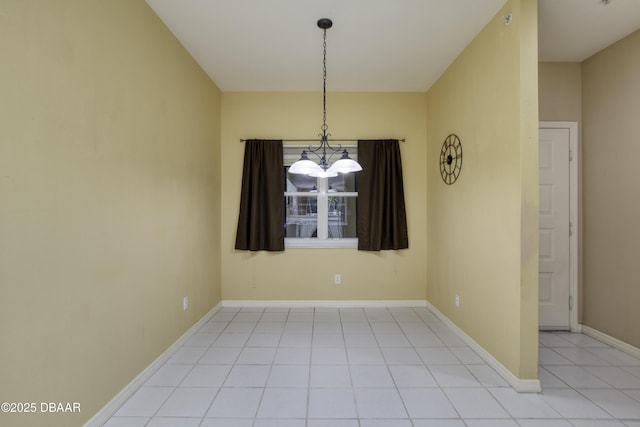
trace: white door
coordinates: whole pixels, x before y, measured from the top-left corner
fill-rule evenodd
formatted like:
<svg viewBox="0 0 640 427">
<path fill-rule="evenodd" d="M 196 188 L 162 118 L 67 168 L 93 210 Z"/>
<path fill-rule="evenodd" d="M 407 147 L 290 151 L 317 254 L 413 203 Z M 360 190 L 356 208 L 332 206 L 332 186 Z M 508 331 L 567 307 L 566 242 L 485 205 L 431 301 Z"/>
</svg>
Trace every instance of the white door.
<svg viewBox="0 0 640 427">
<path fill-rule="evenodd" d="M 539 323 L 540 329 L 559 329 L 568 330 L 570 326 L 570 309 L 569 305 L 570 287 L 570 147 L 569 128 L 539 128 Z"/>
</svg>

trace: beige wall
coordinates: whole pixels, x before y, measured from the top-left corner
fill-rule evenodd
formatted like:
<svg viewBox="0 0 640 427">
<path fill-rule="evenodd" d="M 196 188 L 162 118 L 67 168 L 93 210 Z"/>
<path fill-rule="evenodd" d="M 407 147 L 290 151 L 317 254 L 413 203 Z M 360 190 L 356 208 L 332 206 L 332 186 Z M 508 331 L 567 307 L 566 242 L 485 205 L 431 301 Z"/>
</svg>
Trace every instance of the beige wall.
<svg viewBox="0 0 640 427">
<path fill-rule="evenodd" d="M 94 414 L 220 300 L 219 263 L 220 218 L 219 183 L 220 92 L 142 0 L 60 0 L 54 1 L 4 0 L 0 4 L 0 188 L 0 402 L 80 402 L 80 415 L 0 415 L 0 424 L 15 426 L 79 426 Z M 182 312 L 182 296 L 190 296 L 190 310 Z"/>
<path fill-rule="evenodd" d="M 582 87 L 582 74 L 581 63 L 557 62 L 542 62 L 538 64 L 539 78 L 539 119 L 542 121 L 574 121 L 580 124 L 582 113 L 582 101 L 581 97 Z"/>
<path fill-rule="evenodd" d="M 640 219 L 640 169 L 637 165 L 640 154 L 640 122 L 637 117 L 640 107 L 640 30 L 607 48 L 585 61 L 582 68 L 583 132 L 583 208 L 584 238 L 583 242 L 584 264 L 583 320 L 584 324 L 640 348 L 640 311 L 638 307 L 640 296 Z"/>
<path fill-rule="evenodd" d="M 537 228 L 537 107 L 537 61 L 536 2 L 532 0 L 510 0 L 454 62 L 427 94 L 428 140 L 428 253 L 427 264 L 428 278 L 427 299 L 519 378 L 537 378 L 537 257 L 538 251 Z M 458 134 L 463 144 L 463 167 L 459 180 L 451 186 L 444 184 L 439 174 L 438 159 L 443 140 L 450 133 Z M 509 12 L 513 13 L 513 22 L 507 27 L 501 18 Z M 460 308 L 455 308 L 455 294 L 460 295 Z"/>
<path fill-rule="evenodd" d="M 222 295 L 225 300 L 382 300 L 414 299 L 424 300 L 426 296 L 426 146 L 425 93 L 329 93 L 327 99 L 329 132 L 336 138 L 406 138 L 406 142 L 401 144 L 409 236 L 409 249 L 400 251 L 364 252 L 353 249 L 288 249 L 282 253 L 252 253 L 234 250 L 240 192 L 244 145 L 238 141 L 242 138 L 314 138 L 320 131 L 322 116 L 322 93 L 224 93 L 222 97 L 223 117 L 222 157 L 223 202 L 222 217 Z M 333 282 L 334 274 L 342 274 L 342 285 L 336 286 Z"/>
</svg>

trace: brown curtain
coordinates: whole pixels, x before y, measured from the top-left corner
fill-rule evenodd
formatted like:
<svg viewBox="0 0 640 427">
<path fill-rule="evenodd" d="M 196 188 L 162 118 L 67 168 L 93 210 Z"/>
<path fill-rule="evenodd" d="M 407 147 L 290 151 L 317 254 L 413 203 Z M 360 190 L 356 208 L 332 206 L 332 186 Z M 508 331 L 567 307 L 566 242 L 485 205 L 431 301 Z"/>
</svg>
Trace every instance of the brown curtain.
<svg viewBox="0 0 640 427">
<path fill-rule="evenodd" d="M 370 251 L 393 250 L 408 248 L 408 237 L 404 196 L 402 165 L 398 140 L 358 140 L 358 161 L 363 169 L 358 175 L 357 222 L 358 232 L 358 249 Z"/>
<path fill-rule="evenodd" d="M 247 140 L 245 144 L 244 163 L 242 181 L 241 197 L 235 249 L 256 251 L 260 250 L 273 251 L 284 251 L 284 233 L 285 211 L 284 206 L 283 145 L 281 140 Z"/>
</svg>

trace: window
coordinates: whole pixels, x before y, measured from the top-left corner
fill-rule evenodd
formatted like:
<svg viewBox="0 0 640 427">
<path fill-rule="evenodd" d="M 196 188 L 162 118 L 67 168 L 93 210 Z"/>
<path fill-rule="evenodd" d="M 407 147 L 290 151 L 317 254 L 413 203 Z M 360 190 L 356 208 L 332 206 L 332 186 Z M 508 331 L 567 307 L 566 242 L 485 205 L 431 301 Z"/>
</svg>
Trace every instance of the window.
<svg viewBox="0 0 640 427">
<path fill-rule="evenodd" d="M 304 175 L 287 173 L 289 166 L 299 159 L 301 150 L 307 147 L 293 146 L 284 146 L 283 151 L 284 155 L 285 203 L 285 247 L 357 247 L 356 203 L 357 199 L 357 181 L 356 174 L 340 174 L 336 177 L 326 178 L 315 178 Z M 348 149 L 351 157 L 357 160 L 357 148 L 353 146 L 342 146 Z"/>
</svg>

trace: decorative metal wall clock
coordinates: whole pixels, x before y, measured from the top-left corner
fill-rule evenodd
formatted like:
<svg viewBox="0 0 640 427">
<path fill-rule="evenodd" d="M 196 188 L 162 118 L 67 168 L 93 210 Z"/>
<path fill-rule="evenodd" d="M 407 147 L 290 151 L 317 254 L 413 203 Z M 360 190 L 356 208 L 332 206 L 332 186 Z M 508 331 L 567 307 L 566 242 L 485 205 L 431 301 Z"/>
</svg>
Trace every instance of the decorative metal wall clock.
<svg viewBox="0 0 640 427">
<path fill-rule="evenodd" d="M 456 182 L 460 174 L 462 165 L 462 146 L 460 140 L 456 134 L 451 134 L 445 138 L 440 155 L 440 171 L 442 179 L 446 184 L 450 185 Z"/>
</svg>

